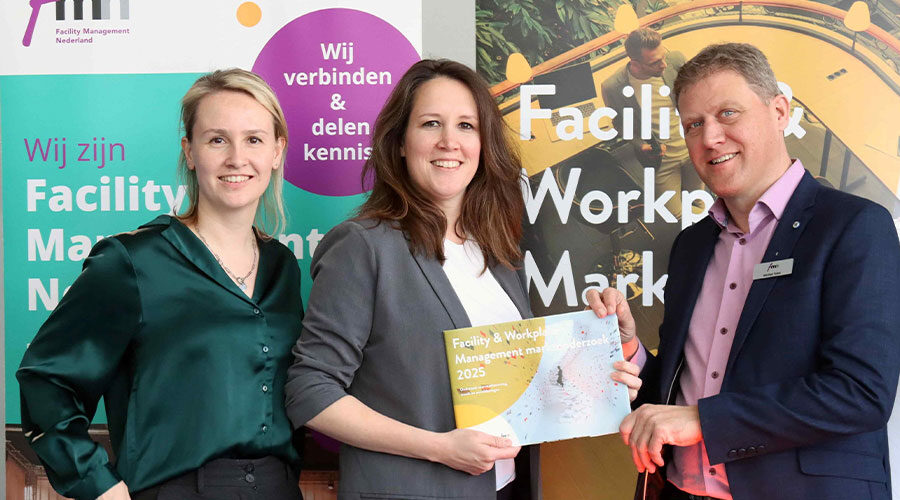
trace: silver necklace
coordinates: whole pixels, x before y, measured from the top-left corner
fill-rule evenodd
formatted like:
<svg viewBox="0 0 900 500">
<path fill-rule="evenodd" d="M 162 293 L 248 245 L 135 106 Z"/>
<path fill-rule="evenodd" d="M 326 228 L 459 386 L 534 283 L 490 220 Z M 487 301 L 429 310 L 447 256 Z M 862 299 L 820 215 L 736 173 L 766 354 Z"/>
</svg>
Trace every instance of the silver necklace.
<svg viewBox="0 0 900 500">
<path fill-rule="evenodd" d="M 241 277 L 236 275 L 228 268 L 220 257 L 213 251 L 211 246 L 202 235 L 197 224 L 195 228 L 198 236 L 212 254 L 217 262 L 227 274 L 230 277 L 234 280 L 241 290 L 245 291 L 247 288 L 246 280 L 254 271 L 256 267 L 257 257 L 257 246 L 254 236 L 253 247 L 253 255 L 251 267 L 247 274 Z"/>
</svg>

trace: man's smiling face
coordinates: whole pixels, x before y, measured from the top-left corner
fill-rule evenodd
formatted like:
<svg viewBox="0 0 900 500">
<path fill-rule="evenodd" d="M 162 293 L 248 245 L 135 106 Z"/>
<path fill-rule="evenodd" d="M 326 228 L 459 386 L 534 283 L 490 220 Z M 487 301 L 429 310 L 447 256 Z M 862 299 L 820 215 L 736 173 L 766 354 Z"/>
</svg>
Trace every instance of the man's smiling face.
<svg viewBox="0 0 900 500">
<path fill-rule="evenodd" d="M 678 99 L 678 107 L 690 156 L 700 177 L 715 194 L 725 200 L 752 205 L 781 175 L 787 167 L 781 160 L 784 149 L 783 132 L 788 123 L 789 104 L 784 95 L 777 95 L 767 102 L 756 93 L 742 76 L 732 70 L 722 70 L 713 73 L 684 89 Z"/>
</svg>

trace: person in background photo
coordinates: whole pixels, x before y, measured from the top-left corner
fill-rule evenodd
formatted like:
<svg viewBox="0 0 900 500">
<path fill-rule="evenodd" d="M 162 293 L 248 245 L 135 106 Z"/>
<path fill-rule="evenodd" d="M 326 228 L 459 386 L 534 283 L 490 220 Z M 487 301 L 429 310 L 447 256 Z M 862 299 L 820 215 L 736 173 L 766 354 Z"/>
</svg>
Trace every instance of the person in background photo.
<svg viewBox="0 0 900 500">
<path fill-rule="evenodd" d="M 292 252 L 273 237 L 286 223 L 281 197 L 287 132 L 286 121 L 275 94 L 260 77 L 242 69 L 211 72 L 196 81 L 181 101 L 184 135 L 179 168 L 191 204 L 179 217 L 161 216 L 132 232 L 115 235 L 96 243 L 81 273 L 27 349 L 16 376 L 21 386 L 23 427 L 28 440 L 46 468 L 51 484 L 62 495 L 86 500 L 223 499 L 300 500 L 298 481 L 300 455 L 292 444 L 292 430 L 283 406 L 285 378 L 302 319 L 299 267 Z M 110 437 L 117 461 L 113 465 L 102 448 L 87 433 L 102 395 L 105 401 Z"/>
<path fill-rule="evenodd" d="M 400 80 L 375 122 L 372 154 L 362 174 L 375 185 L 356 217 L 337 226 L 322 239 L 312 260 L 313 285 L 287 388 L 287 411 L 295 427 L 305 425 L 341 441 L 339 498 L 520 499 L 541 498 L 538 446 L 520 449 L 508 440 L 469 429 L 456 429 L 443 331 L 531 317 L 519 246 L 524 208 L 521 187 L 521 166 L 513 140 L 486 85 L 476 73 L 460 63 L 444 60 L 424 60 L 414 64 Z"/>
<path fill-rule="evenodd" d="M 718 197 L 706 218 L 683 231 L 675 241 L 671 253 L 657 356 L 640 348 L 631 360 L 640 367 L 644 384 L 636 403 L 645 403 L 624 419 L 620 429 L 639 472 L 649 473 L 638 484 L 638 498 L 666 499 L 805 500 L 890 499 L 890 470 L 886 426 L 895 400 L 900 364 L 900 242 L 889 212 L 876 203 L 820 185 L 787 151 L 783 132 L 789 121 L 789 106 L 764 55 L 750 44 L 728 43 L 708 46 L 681 68 L 673 88 L 692 161 L 700 177 Z M 596 291 L 588 297 L 598 315 L 608 312 Z"/>
<path fill-rule="evenodd" d="M 661 95 L 660 88 L 664 86 L 671 90 L 678 71 L 685 61 L 684 55 L 677 51 L 670 51 L 663 45 L 661 35 L 651 28 L 641 28 L 630 32 L 624 43 L 629 62 L 601 84 L 601 92 L 605 105 L 617 111 L 614 126 L 621 134 L 623 130 L 623 109 L 630 108 L 634 110 L 634 138 L 632 142 L 636 157 L 641 165 L 655 168 L 655 188 L 657 196 L 666 191 L 673 191 L 674 195 L 664 204 L 675 218 L 681 219 L 682 201 L 682 191 L 702 190 L 704 186 L 693 167 L 684 140 L 681 135 L 679 122 L 675 112 L 674 94 Z M 642 111 L 649 112 L 652 118 L 650 139 L 641 139 L 640 120 L 642 104 L 649 104 L 653 109 Z M 661 138 L 660 111 L 662 107 L 670 108 L 670 123 L 667 138 Z M 650 103 L 642 100 L 642 85 L 650 85 Z M 627 86 L 634 92 L 627 98 L 623 92 Z M 697 210 L 702 209 L 702 202 L 696 201 Z"/>
</svg>

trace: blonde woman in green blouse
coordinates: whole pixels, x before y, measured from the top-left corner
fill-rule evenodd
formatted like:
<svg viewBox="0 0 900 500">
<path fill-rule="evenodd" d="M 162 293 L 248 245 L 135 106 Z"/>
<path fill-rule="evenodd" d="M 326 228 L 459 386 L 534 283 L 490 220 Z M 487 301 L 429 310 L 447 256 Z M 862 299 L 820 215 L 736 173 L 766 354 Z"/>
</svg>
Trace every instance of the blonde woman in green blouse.
<svg viewBox="0 0 900 500">
<path fill-rule="evenodd" d="M 61 494 L 79 499 L 218 499 L 237 498 L 300 499 L 297 481 L 300 457 L 291 442 L 291 429 L 283 407 L 283 389 L 292 346 L 301 329 L 300 275 L 294 254 L 271 237 L 284 223 L 281 194 L 287 131 L 284 115 L 272 90 L 254 73 L 233 69 L 206 74 L 195 83 L 181 101 L 184 135 L 179 169 L 188 188 L 189 208 L 179 217 L 161 216 L 133 232 L 116 235 L 98 243 L 84 264 L 83 271 L 28 348 L 16 377 L 21 384 L 23 424 L 29 441 L 46 468 L 52 484 Z M 90 439 L 87 430 L 101 396 L 105 397 L 110 436 L 117 460 L 113 465 L 104 450 Z M 263 231 L 264 222 L 275 222 L 272 234 Z"/>
</svg>

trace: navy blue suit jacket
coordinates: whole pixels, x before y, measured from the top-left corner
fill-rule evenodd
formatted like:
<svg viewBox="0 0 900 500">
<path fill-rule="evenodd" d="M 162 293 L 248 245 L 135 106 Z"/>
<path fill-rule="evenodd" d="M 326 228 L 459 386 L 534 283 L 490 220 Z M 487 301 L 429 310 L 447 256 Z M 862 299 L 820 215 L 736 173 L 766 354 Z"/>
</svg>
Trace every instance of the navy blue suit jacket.
<svg viewBox="0 0 900 500">
<path fill-rule="evenodd" d="M 711 463 L 724 463 L 734 500 L 799 500 L 890 499 L 890 480 L 886 426 L 895 397 L 900 366 L 900 243 L 891 217 L 883 207 L 869 201 L 825 187 L 806 173 L 785 208 L 762 262 L 793 258 L 793 274 L 753 282 L 738 323 L 720 394 L 698 401 L 704 443 Z M 672 404 L 677 393 L 689 323 L 720 228 L 710 217 L 683 231 L 675 240 L 671 253 L 658 357 L 649 359 L 642 373 L 645 384 L 638 401 Z"/>
</svg>

